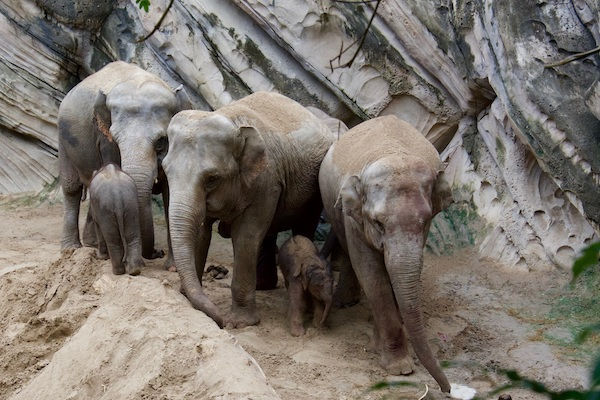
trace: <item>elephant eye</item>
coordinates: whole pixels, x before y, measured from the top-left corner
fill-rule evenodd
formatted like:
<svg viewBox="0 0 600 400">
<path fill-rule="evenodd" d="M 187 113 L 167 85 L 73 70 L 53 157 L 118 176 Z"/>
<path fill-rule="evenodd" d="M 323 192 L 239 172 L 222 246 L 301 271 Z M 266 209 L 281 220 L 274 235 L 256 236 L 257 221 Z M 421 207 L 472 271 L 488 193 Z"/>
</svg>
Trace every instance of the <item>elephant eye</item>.
<svg viewBox="0 0 600 400">
<path fill-rule="evenodd" d="M 380 233 L 383 233 L 385 229 L 384 230 L 384 225 L 381 221 L 377 220 L 375 220 L 375 225 L 377 229 Z"/>
<path fill-rule="evenodd" d="M 211 174 L 206 177 L 205 182 L 205 186 L 207 190 L 210 190 L 215 188 L 219 183 L 221 179 L 220 175 L 215 174 Z"/>
</svg>

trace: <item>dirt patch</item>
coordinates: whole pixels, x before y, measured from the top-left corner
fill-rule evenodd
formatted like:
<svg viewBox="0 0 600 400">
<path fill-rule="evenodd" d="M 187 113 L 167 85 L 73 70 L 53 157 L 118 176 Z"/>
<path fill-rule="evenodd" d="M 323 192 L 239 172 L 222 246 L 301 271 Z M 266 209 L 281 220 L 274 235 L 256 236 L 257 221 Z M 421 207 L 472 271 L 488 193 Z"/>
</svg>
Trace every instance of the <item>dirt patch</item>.
<svg viewBox="0 0 600 400">
<path fill-rule="evenodd" d="M 450 381 L 471 386 L 483 392 L 503 382 L 498 368 L 513 368 L 528 376 L 541 380 L 554 389 L 584 386 L 592 352 L 574 346 L 569 313 L 556 306 L 571 295 L 566 274 L 557 271 L 527 273 L 511 271 L 500 265 L 480 259 L 477 255 L 465 250 L 450 256 L 437 257 L 429 254 L 425 257 L 423 296 L 429 342 L 439 359 L 455 362 L 446 371 Z M 109 262 L 96 260 L 90 250 L 79 251 L 70 258 L 68 269 L 64 267 L 66 259 L 59 257 L 59 242 L 62 216 L 62 205 L 44 205 L 37 207 L 0 207 L 0 220 L 7 221 L 8 229 L 0 233 L 1 248 L 10 250 L 8 257 L 4 251 L 0 257 L 0 399 L 4 399 L 43 372 L 53 355 L 65 345 L 66 340 L 78 334 L 91 313 L 99 306 L 98 293 L 90 288 L 104 269 L 110 270 Z M 305 336 L 296 338 L 289 334 L 286 319 L 287 297 L 281 277 L 277 290 L 256 293 L 261 325 L 231 331 L 242 347 L 254 357 L 266 375 L 268 382 L 283 399 L 334 399 L 381 398 L 381 393 L 364 393 L 371 384 L 389 378 L 377 365 L 377 356 L 367 348 L 373 330 L 368 308 L 364 301 L 354 307 L 332 311 L 327 327 L 320 330 L 309 328 Z M 204 285 L 208 296 L 225 312 L 231 305 L 230 283 L 232 264 L 231 243 L 214 234 L 207 264 L 226 266 L 231 271 L 223 280 L 207 279 Z M 161 270 L 162 260 L 155 260 L 148 263 L 141 275 L 175 293 L 179 288 L 179 275 Z M 394 396 L 406 395 L 416 399 L 426 383 L 431 388 L 438 387 L 416 360 L 417 373 L 402 379 L 419 383 L 420 387 L 393 390 Z M 187 387 L 180 374 L 177 378 L 165 369 L 164 375 L 173 379 L 156 378 L 155 385 L 166 385 L 174 379 L 181 380 L 170 393 L 177 393 L 176 387 Z M 164 220 L 156 218 L 157 243 L 166 249 Z M 513 398 L 526 399 L 541 398 L 525 392 L 513 391 Z M 152 398 L 150 389 L 146 388 L 131 398 Z M 173 355 L 167 365 L 175 365 L 178 359 Z M 168 352 L 179 353 L 185 349 L 174 347 Z"/>
</svg>

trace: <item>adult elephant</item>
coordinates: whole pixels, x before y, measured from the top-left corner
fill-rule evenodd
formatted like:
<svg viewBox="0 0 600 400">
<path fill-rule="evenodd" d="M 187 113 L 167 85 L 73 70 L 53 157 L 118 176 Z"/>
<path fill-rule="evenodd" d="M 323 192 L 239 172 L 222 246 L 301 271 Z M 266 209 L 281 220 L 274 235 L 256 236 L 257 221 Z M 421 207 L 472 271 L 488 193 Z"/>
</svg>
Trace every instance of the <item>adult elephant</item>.
<svg viewBox="0 0 600 400">
<path fill-rule="evenodd" d="M 94 170 L 110 162 L 118 164 L 135 182 L 139 207 L 143 258 L 155 258 L 162 255 L 154 249 L 154 235 L 151 204 L 152 189 L 158 174 L 157 154 L 161 155 L 168 149 L 166 130 L 172 115 L 189 105 L 160 78 L 134 65 L 119 61 L 109 64 L 83 80 L 67 94 L 60 105 L 58 118 L 59 140 L 59 158 L 60 180 L 64 195 L 64 221 L 61 249 L 80 248 L 78 220 L 83 187 L 88 187 Z M 168 191 L 162 189 L 166 212 L 168 205 Z M 168 266 L 172 265 L 172 257 L 166 261 Z"/>
<path fill-rule="evenodd" d="M 217 308 L 202 291 L 201 280 L 210 241 L 213 221 L 219 220 L 228 227 L 234 250 L 234 267 L 232 281 L 232 309 L 229 326 L 240 327 L 257 324 L 259 320 L 255 304 L 256 267 L 260 246 L 266 236 L 291 227 L 294 233 L 312 237 L 322 207 L 318 187 L 318 172 L 321 161 L 332 142 L 334 136 L 321 121 L 301 105 L 286 97 L 275 93 L 258 92 L 221 108 L 215 112 L 183 111 L 174 116 L 168 128 L 169 150 L 162 164 L 169 182 L 171 201 L 169 219 L 175 259 L 182 283 L 182 289 L 194 307 L 210 315 L 222 327 L 225 321 Z"/>
<path fill-rule="evenodd" d="M 437 151 L 415 128 L 393 116 L 385 116 L 366 121 L 345 133 L 331 148 L 323 160 L 319 175 L 320 188 L 326 214 L 341 245 L 350 256 L 352 267 L 364 291 L 374 317 L 374 343 L 380 354 L 380 364 L 391 374 L 406 374 L 412 372 L 413 365 L 407 347 L 407 341 L 402 328 L 404 322 L 416 355 L 445 392 L 451 391 L 449 383 L 428 346 L 419 301 L 420 277 L 423 261 L 423 249 L 431 219 L 451 200 L 448 186 L 441 177 L 442 166 Z"/>
</svg>

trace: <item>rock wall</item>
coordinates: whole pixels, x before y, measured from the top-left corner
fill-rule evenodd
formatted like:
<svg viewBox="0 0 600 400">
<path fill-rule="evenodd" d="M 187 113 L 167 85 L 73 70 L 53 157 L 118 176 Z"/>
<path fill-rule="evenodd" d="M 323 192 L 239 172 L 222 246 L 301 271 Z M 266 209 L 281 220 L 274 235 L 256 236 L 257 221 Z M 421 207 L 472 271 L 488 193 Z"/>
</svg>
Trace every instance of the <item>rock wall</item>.
<svg viewBox="0 0 600 400">
<path fill-rule="evenodd" d="M 325 0 L 176 0 L 159 30 L 143 44 L 135 41 L 152 29 L 169 0 L 153 0 L 148 14 L 135 6 L 133 0 L 101 1 L 0 0 L 0 27 L 4 40 L 0 41 L 0 142 L 0 194 L 36 190 L 54 181 L 57 174 L 56 153 L 56 112 L 61 98 L 78 80 L 116 58 L 136 63 L 157 74 L 174 87 L 182 84 L 196 108 L 214 109 L 257 90 L 276 90 L 353 125 L 376 115 L 394 114 L 412 123 L 430 139 L 447 160 L 457 203 L 435 220 L 429 245 L 433 251 L 447 251 L 455 246 L 476 245 L 483 254 L 521 268 L 544 268 L 551 264 L 567 266 L 575 253 L 598 234 L 600 219 L 600 92 L 598 54 L 552 69 L 543 65 L 597 46 L 600 39 L 598 3 L 591 0 L 529 2 L 489 0 L 383 0 L 353 64 L 348 66 L 377 3 L 355 4 Z"/>
</svg>

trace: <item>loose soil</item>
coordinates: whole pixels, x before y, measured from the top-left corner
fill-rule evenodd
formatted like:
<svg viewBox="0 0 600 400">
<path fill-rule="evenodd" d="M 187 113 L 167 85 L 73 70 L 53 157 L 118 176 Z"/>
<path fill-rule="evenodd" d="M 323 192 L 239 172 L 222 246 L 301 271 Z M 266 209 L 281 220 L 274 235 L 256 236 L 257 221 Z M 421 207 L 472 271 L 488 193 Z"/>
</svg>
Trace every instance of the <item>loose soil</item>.
<svg viewBox="0 0 600 400">
<path fill-rule="evenodd" d="M 442 256 L 426 255 L 423 273 L 423 305 L 430 344 L 440 360 L 453 362 L 445 370 L 450 381 L 472 387 L 482 394 L 505 382 L 500 369 L 515 369 L 524 375 L 542 381 L 552 389 L 581 388 L 586 384 L 591 353 L 590 348 L 574 346 L 577 312 L 567 306 L 574 293 L 568 285 L 569 275 L 550 267 L 544 272 L 518 272 L 481 258 L 470 249 L 464 249 L 452 255 Z M 96 260 L 88 249 L 77 250 L 74 254 L 60 254 L 59 243 L 62 224 L 62 204 L 25 205 L 21 202 L 5 201 L 0 206 L 0 317 L 0 399 L 7 399 L 43 370 L 53 356 L 78 330 L 98 304 L 98 294 L 90 289 L 102 269 L 109 270 L 109 261 Z M 350 308 L 333 310 L 326 328 L 319 330 L 310 327 L 305 336 L 298 338 L 289 335 L 286 319 L 286 295 L 281 277 L 277 290 L 256 293 L 261 322 L 258 326 L 230 331 L 246 351 L 254 357 L 265 373 L 270 384 L 283 399 L 336 399 L 379 398 L 384 394 L 391 394 L 390 398 L 419 398 L 426 384 L 433 390 L 438 387 L 415 358 L 416 372 L 408 377 L 388 377 L 377 365 L 377 357 L 368 347 L 373 328 L 365 300 Z M 215 233 L 207 263 L 226 267 L 231 272 L 222 280 L 205 277 L 205 289 L 209 297 L 223 310 L 228 310 L 231 300 L 230 290 L 232 263 L 231 243 Z M 178 274 L 162 270 L 163 260 L 148 261 L 142 276 L 159 280 L 169 290 L 179 290 Z M 417 387 L 400 387 L 390 391 L 366 392 L 371 385 L 382 380 L 402 380 L 416 383 Z M 155 228 L 158 246 L 167 249 L 164 220 L 157 216 Z M 513 399 L 536 399 L 541 397 L 519 390 L 510 390 Z M 78 268 L 64 268 L 65 264 L 74 262 Z M 60 306 L 62 312 L 57 316 L 51 313 Z"/>
</svg>

